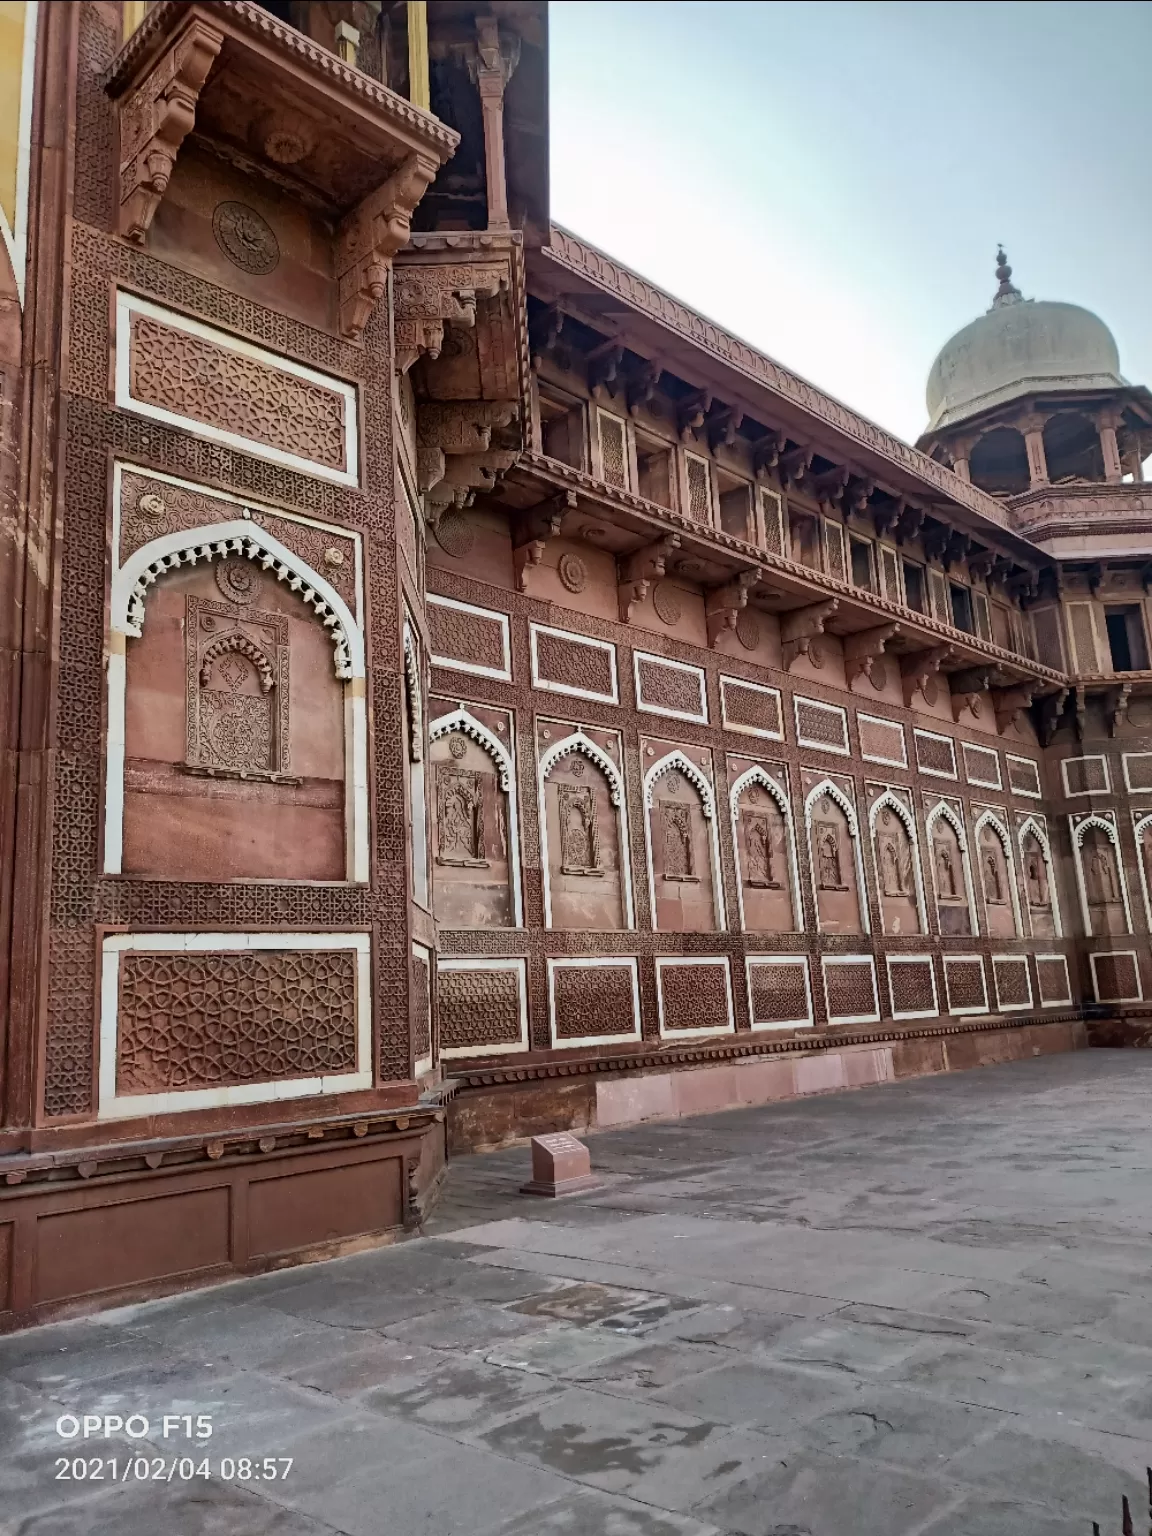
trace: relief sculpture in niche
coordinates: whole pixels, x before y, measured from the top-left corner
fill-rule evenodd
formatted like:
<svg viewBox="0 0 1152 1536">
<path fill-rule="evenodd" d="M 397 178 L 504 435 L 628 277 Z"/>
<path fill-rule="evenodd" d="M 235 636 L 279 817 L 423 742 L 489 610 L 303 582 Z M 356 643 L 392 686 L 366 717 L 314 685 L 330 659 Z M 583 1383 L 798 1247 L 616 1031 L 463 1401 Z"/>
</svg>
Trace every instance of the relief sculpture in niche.
<svg viewBox="0 0 1152 1536">
<path fill-rule="evenodd" d="M 1106 832 L 1097 826 L 1090 826 L 1084 834 L 1080 846 L 1081 869 L 1092 934 L 1125 933 L 1128 929 L 1115 848 Z"/>
<path fill-rule="evenodd" d="M 795 929 L 786 824 L 779 805 L 773 795 L 760 783 L 753 783 L 741 795 L 738 806 L 738 847 L 744 927 L 753 932 L 787 932 Z"/>
<path fill-rule="evenodd" d="M 612 800 L 612 786 L 603 768 L 594 760 L 572 752 L 553 763 L 543 786 L 547 827 L 550 924 L 553 928 L 587 930 L 619 930 L 627 924 L 618 816 Z"/>
<path fill-rule="evenodd" d="M 347 876 L 345 797 L 344 687 L 334 671 L 330 633 L 294 591 L 263 573 L 254 561 L 241 557 L 171 569 L 148 591 L 146 624 L 126 652 L 123 871 L 168 879 L 218 880 L 239 878 L 341 880 Z"/>
<path fill-rule="evenodd" d="M 1000 838 L 991 826 L 986 826 L 981 830 L 979 851 L 981 876 L 989 934 L 993 936 L 1011 937 L 1016 935 L 1016 925 L 1011 903 L 1010 883 L 1011 877 L 1003 845 Z"/>
<path fill-rule="evenodd" d="M 487 749 L 460 730 L 435 739 L 428 753 L 432 761 L 435 865 L 433 908 L 438 923 L 447 928 L 508 926 L 512 921 L 507 803 L 497 766 Z"/>
<path fill-rule="evenodd" d="M 876 819 L 875 844 L 884 932 L 895 934 L 920 932 L 920 922 L 913 863 L 914 851 L 908 830 L 900 816 L 890 806 L 884 805 Z"/>
<path fill-rule="evenodd" d="M 653 866 L 656 928 L 662 931 L 714 931 L 716 924 L 709 845 L 710 831 L 698 788 L 684 774 L 670 770 L 656 783 L 660 798 L 654 798 L 648 814 Z"/>
<path fill-rule="evenodd" d="M 1037 937 L 1055 937 L 1055 928 L 1047 865 L 1043 850 L 1035 833 L 1027 833 L 1022 842 L 1023 865 L 1032 934 Z"/>
<path fill-rule="evenodd" d="M 843 808 L 829 796 L 825 796 L 816 807 L 811 826 L 811 845 L 820 929 L 827 932 L 842 933 L 858 933 L 863 930 L 859 893 L 856 885 L 852 830 Z"/>
<path fill-rule="evenodd" d="M 964 936 L 973 933 L 963 869 L 963 855 L 957 834 L 951 824 L 942 815 L 934 822 L 932 842 L 933 874 L 935 887 L 939 930 L 943 936 Z"/>
</svg>

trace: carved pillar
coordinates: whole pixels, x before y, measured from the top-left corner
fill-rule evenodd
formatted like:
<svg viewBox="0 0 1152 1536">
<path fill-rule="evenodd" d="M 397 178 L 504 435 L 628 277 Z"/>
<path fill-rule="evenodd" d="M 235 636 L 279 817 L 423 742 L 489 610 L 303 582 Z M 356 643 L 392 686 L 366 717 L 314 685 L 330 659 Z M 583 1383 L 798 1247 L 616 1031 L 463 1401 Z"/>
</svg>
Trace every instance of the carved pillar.
<svg viewBox="0 0 1152 1536">
<path fill-rule="evenodd" d="M 503 123 L 505 87 L 518 61 L 518 53 L 506 57 L 502 51 L 497 18 L 490 16 L 477 17 L 478 42 L 475 75 L 481 101 L 484 135 L 489 228 L 505 229 L 509 228 Z"/>
<path fill-rule="evenodd" d="M 1043 421 L 1038 418 L 1030 418 L 1021 423 L 1026 446 L 1030 483 L 1033 486 L 1049 484 L 1049 478 L 1043 439 Z"/>
<path fill-rule="evenodd" d="M 1098 420 L 1098 431 L 1102 454 L 1105 482 L 1110 483 L 1118 483 L 1124 478 L 1117 436 L 1118 417 L 1113 413 L 1104 413 Z"/>
<path fill-rule="evenodd" d="M 960 478 L 968 483 L 971 479 L 970 466 L 970 458 L 976 439 L 972 437 L 963 437 L 955 440 L 951 445 L 952 465 L 953 472 Z"/>
</svg>

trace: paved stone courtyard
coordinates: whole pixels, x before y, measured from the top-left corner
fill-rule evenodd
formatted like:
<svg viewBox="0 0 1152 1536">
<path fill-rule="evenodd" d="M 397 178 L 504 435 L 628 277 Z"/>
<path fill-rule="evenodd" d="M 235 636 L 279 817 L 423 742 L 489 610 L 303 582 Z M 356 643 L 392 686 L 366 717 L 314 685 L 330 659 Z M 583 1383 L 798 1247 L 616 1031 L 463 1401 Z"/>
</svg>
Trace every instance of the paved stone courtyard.
<svg viewBox="0 0 1152 1536">
<path fill-rule="evenodd" d="M 590 1143 L 602 1190 L 552 1203 L 517 1194 L 529 1168 L 527 1148 L 456 1162 L 428 1235 L 398 1246 L 0 1339 L 0 1531 L 5 1536 L 703 1536 L 1090 1536 L 1092 1518 L 1118 1533 L 1121 1492 L 1143 1513 L 1143 1470 L 1152 1453 L 1152 1053 L 1096 1050 L 594 1137 Z M 149 1418 L 149 1439 L 58 1437 L 56 1421 L 64 1414 Z M 81 1463 L 90 1477 L 57 1479 L 58 1457 Z M 184 1438 L 199 1413 L 211 1416 L 211 1439 Z"/>
</svg>

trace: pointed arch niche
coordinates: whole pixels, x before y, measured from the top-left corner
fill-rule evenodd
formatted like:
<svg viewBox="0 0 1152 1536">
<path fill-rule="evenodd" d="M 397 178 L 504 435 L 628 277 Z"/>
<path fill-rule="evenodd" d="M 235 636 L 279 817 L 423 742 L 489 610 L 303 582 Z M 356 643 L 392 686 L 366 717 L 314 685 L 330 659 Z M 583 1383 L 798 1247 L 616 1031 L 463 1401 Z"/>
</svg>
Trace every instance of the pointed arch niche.
<svg viewBox="0 0 1152 1536">
<path fill-rule="evenodd" d="M 759 764 L 745 770 L 731 785 L 730 800 L 741 929 L 751 932 L 778 933 L 803 931 L 804 919 L 790 803 L 784 788 Z"/>
<path fill-rule="evenodd" d="M 1117 829 L 1113 822 L 1099 815 L 1071 818 L 1073 851 L 1085 931 L 1088 936 L 1131 933 L 1132 927 L 1127 891 L 1124 882 Z"/>
<path fill-rule="evenodd" d="M 515 772 L 511 749 L 464 704 L 434 719 L 429 729 L 429 764 L 432 776 L 433 913 L 439 926 L 450 928 L 518 927 L 522 924 Z"/>
<path fill-rule="evenodd" d="M 1005 826 L 992 811 L 984 811 L 977 820 L 974 829 L 974 837 L 979 861 L 981 890 L 984 904 L 985 932 L 989 937 L 1014 938 L 1022 936 L 1018 896 L 1009 835 Z"/>
<path fill-rule="evenodd" d="M 871 931 L 856 813 L 850 799 L 831 779 L 824 779 L 810 790 L 805 801 L 805 819 L 818 930 L 823 933 L 861 934 Z"/>
<path fill-rule="evenodd" d="M 105 872 L 168 879 L 367 880 L 369 873 L 364 641 L 356 619 L 332 585 L 258 523 L 241 518 L 166 534 L 137 549 L 113 575 L 111 592 L 104 854 Z"/>
<path fill-rule="evenodd" d="M 966 837 L 959 815 L 945 802 L 939 802 L 929 813 L 926 820 L 926 835 L 930 854 L 934 895 L 939 933 L 944 937 L 977 936 L 979 932 Z"/>
<path fill-rule="evenodd" d="M 1046 831 L 1034 818 L 1028 817 L 1018 828 L 1018 840 L 1031 937 L 1062 937 L 1062 925 L 1055 883 L 1050 846 Z"/>
<path fill-rule="evenodd" d="M 723 929 L 725 922 L 717 823 L 713 790 L 706 774 L 680 749 L 671 751 L 651 766 L 643 779 L 647 857 L 653 928 L 666 932 L 709 932 Z"/>
<path fill-rule="evenodd" d="M 623 774 L 609 754 L 580 727 L 552 745 L 541 755 L 538 776 L 545 921 L 548 928 L 580 930 L 613 931 L 635 926 L 627 855 L 628 839 Z"/>
<path fill-rule="evenodd" d="M 885 791 L 872 804 L 869 815 L 883 932 L 894 935 L 923 934 L 926 930 L 923 889 L 915 824 L 912 812 L 893 792 Z"/>
</svg>

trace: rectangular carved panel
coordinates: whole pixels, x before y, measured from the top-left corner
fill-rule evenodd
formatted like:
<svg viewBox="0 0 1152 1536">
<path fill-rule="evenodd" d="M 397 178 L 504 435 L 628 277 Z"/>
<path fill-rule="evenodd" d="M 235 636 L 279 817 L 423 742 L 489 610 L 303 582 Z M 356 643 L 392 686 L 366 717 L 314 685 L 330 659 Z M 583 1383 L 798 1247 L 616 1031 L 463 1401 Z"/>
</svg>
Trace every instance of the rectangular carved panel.
<svg viewBox="0 0 1152 1536">
<path fill-rule="evenodd" d="M 968 782 L 979 786 L 1000 789 L 1002 785 L 999 756 L 995 750 L 963 741 L 962 750 L 965 773 Z"/>
<path fill-rule="evenodd" d="M 723 723 L 727 729 L 781 740 L 784 735 L 779 691 L 721 675 L 720 684 Z"/>
<path fill-rule="evenodd" d="M 957 778 L 957 769 L 952 738 L 914 728 L 914 737 L 917 765 L 921 772 L 944 777 Z"/>
<path fill-rule="evenodd" d="M 277 781 L 290 776 L 291 756 L 290 736 L 289 625 L 286 616 L 246 609 L 189 595 L 185 599 L 185 654 L 186 768 L 211 776 L 236 776 Z M 218 569 L 225 582 L 232 569 L 227 563 Z M 241 575 L 245 562 L 236 562 Z"/>
<path fill-rule="evenodd" d="M 903 726 L 897 723 L 858 712 L 857 717 L 861 755 L 866 760 L 903 767 L 907 767 L 907 756 L 906 741 Z"/>
<path fill-rule="evenodd" d="M 1094 793 L 1109 793 L 1110 785 L 1107 762 L 1103 756 L 1094 755 L 1063 759 L 1061 766 L 1066 796 Z"/>
<path fill-rule="evenodd" d="M 355 952 L 341 949 L 210 953 L 125 952 L 121 957 L 116 1069 L 117 1095 L 166 1093 L 357 1071 L 357 969 Z"/>
<path fill-rule="evenodd" d="M 829 1023 L 858 1022 L 872 1021 L 879 1018 L 874 965 L 872 958 L 866 956 L 829 959 L 826 955 L 823 962 L 828 1017 Z"/>
<path fill-rule="evenodd" d="M 287 1252 L 313 1244 L 396 1227 L 403 1217 L 402 1160 L 393 1156 L 280 1177 L 254 1177 L 248 1191 L 249 1248 L 252 1258 Z"/>
<path fill-rule="evenodd" d="M 427 600 L 427 613 L 434 664 L 503 680 L 511 680 L 511 672 L 507 615 L 430 594 Z"/>
<path fill-rule="evenodd" d="M 1033 609 L 1033 624 L 1038 655 L 1049 667 L 1064 671 L 1066 667 L 1059 606 Z"/>
<path fill-rule="evenodd" d="M 661 1031 L 666 1035 L 729 1032 L 733 1029 L 727 962 L 694 963 L 657 959 L 657 967 L 660 1007 Z"/>
<path fill-rule="evenodd" d="M 794 700 L 797 740 L 798 744 L 843 755 L 848 753 L 849 747 L 846 712 L 841 708 L 797 696 Z"/>
<path fill-rule="evenodd" d="M 751 1021 L 754 1028 L 776 1028 L 811 1025 L 812 1011 L 808 977 L 808 960 L 804 957 L 790 957 L 785 959 L 750 957 L 747 962 L 750 998 Z"/>
<path fill-rule="evenodd" d="M 704 674 L 701 669 L 637 651 L 634 655 L 637 701 L 639 709 L 703 723 L 707 723 L 707 703 Z"/>
<path fill-rule="evenodd" d="M 1037 955 L 1036 960 L 1040 1001 L 1045 1006 L 1071 1003 L 1071 992 L 1067 961 L 1065 955 Z"/>
<path fill-rule="evenodd" d="M 533 687 L 616 704 L 618 698 L 615 647 L 610 644 L 532 624 L 530 628 Z"/>
<path fill-rule="evenodd" d="M 1123 753 L 1123 769 L 1126 785 L 1130 791 L 1141 792 L 1152 790 L 1152 753 Z"/>
<path fill-rule="evenodd" d="M 938 1011 L 934 973 L 934 963 L 930 957 L 899 957 L 889 956 L 888 968 L 893 1018 L 934 1016 Z"/>
<path fill-rule="evenodd" d="M 1006 753 L 1005 760 L 1010 788 L 1016 794 L 1030 798 L 1041 798 L 1041 788 L 1038 764 L 1033 760 Z"/>
<path fill-rule="evenodd" d="M 553 1040 L 556 1045 L 587 1043 L 596 1040 L 630 1039 L 639 1037 L 639 1022 L 636 1001 L 636 973 L 634 960 L 602 960 L 593 962 L 570 964 L 552 961 L 549 966 L 551 991 Z"/>
<path fill-rule="evenodd" d="M 438 1017 L 441 1055 L 453 1056 L 519 1049 L 527 1046 L 524 1028 L 523 961 L 514 961 L 498 967 L 457 968 L 455 964 L 441 964 L 438 975 Z"/>
<path fill-rule="evenodd" d="M 1118 1002 L 1143 1000 L 1136 953 L 1132 951 L 1091 954 L 1090 960 L 1096 997 L 1098 1002 Z"/>
<path fill-rule="evenodd" d="M 1094 674 L 1098 672 L 1095 613 L 1094 603 L 1069 603 L 1066 610 L 1070 628 L 1075 669 L 1081 673 Z"/>
<path fill-rule="evenodd" d="M 988 1012 L 988 1006 L 984 965 L 980 956 L 946 956 L 945 961 L 945 976 L 949 1011 L 954 1014 Z"/>
<path fill-rule="evenodd" d="M 995 955 L 992 959 L 993 977 L 998 1008 L 1003 1011 L 1028 1008 L 1032 1006 L 1032 994 L 1028 963 L 1026 955 L 1008 957 Z"/>
<path fill-rule="evenodd" d="M 117 301 L 117 402 L 120 406 L 217 439 L 341 483 L 356 483 L 358 476 L 355 389 L 233 336 L 121 293 Z"/>
<path fill-rule="evenodd" d="M 426 1062 L 432 1055 L 431 977 L 427 952 L 414 950 L 411 959 L 410 1004 L 413 1050 L 413 1055 L 415 1063 Z"/>
</svg>

